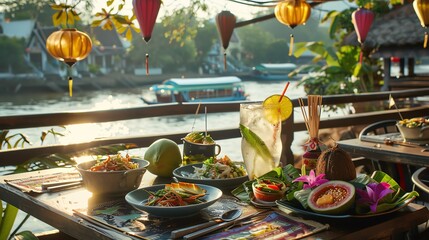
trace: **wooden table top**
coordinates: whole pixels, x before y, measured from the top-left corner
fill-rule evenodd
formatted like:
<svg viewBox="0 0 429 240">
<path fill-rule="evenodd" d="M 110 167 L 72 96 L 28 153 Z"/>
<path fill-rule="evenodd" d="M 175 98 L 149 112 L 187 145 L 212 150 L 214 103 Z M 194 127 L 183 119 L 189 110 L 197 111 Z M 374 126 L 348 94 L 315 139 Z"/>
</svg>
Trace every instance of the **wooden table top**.
<svg viewBox="0 0 429 240">
<path fill-rule="evenodd" d="M 126 235 L 114 230 L 106 229 L 87 221 L 73 214 L 72 210 L 78 208 L 86 208 L 96 201 L 91 194 L 83 187 L 57 192 L 37 194 L 33 193 L 25 193 L 17 188 L 5 183 L 5 180 L 10 180 L 49 173 L 71 171 L 66 169 L 53 169 L 48 170 L 3 176 L 0 177 L 0 198 L 33 216 L 67 234 L 77 239 L 86 239 L 90 240 L 99 239 L 133 239 L 133 237 Z M 389 236 L 395 236 L 404 232 L 412 230 L 418 225 L 425 222 L 429 219 L 429 212 L 426 207 L 411 202 L 409 205 L 395 212 L 384 215 L 362 219 L 362 218 L 339 219 L 327 218 L 317 218 L 313 216 L 306 216 L 293 213 L 291 214 L 307 219 L 330 225 L 329 229 L 310 236 L 304 239 L 380 239 Z M 143 179 L 141 187 L 148 186 L 159 183 L 171 182 L 171 179 L 160 179 L 146 171 Z M 104 202 L 110 199 L 103 199 Z"/>
<path fill-rule="evenodd" d="M 358 139 L 352 139 L 348 140 L 344 140 L 337 142 L 339 147 L 348 152 L 354 156 L 362 156 L 370 159 L 388 162 L 405 164 L 417 166 L 424 166 L 429 167 L 429 148 L 427 147 L 416 145 L 403 145 L 399 144 L 387 145 L 389 144 L 362 141 Z"/>
</svg>

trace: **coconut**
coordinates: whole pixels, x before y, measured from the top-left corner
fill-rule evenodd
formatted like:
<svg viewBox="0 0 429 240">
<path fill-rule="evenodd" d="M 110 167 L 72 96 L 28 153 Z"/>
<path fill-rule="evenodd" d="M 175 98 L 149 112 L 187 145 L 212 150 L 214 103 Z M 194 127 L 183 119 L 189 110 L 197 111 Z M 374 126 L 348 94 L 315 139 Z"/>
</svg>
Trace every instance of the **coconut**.
<svg viewBox="0 0 429 240">
<path fill-rule="evenodd" d="M 181 165 L 182 161 L 182 158 L 180 150 L 178 146 L 173 140 L 167 139 L 162 138 L 157 140 L 150 145 L 146 151 L 144 155 L 144 159 L 150 162 L 150 165 L 146 169 L 153 174 L 163 177 L 169 177 L 173 176 L 173 170 Z"/>
<path fill-rule="evenodd" d="M 335 146 L 324 150 L 317 160 L 316 174 L 325 174 L 326 179 L 331 180 L 337 180 L 348 181 L 352 180 L 356 178 L 356 172 L 355 167 L 350 155 L 346 152 L 338 147 L 339 146 Z"/>
</svg>

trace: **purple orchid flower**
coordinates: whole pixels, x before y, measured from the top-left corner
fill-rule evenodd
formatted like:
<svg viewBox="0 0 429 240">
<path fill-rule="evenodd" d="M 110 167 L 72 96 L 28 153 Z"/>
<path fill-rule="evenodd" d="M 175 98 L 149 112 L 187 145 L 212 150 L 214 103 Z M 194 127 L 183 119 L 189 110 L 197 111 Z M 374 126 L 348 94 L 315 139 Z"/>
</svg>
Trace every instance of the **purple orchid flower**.
<svg viewBox="0 0 429 240">
<path fill-rule="evenodd" d="M 359 189 L 355 189 L 360 197 L 357 202 L 358 204 L 369 205 L 371 212 L 375 213 L 377 210 L 377 206 L 380 201 L 386 196 L 394 191 L 390 189 L 390 184 L 386 183 L 387 182 L 384 182 L 380 183 L 371 183 L 366 186 L 366 190 Z"/>
<path fill-rule="evenodd" d="M 310 189 L 318 186 L 326 182 L 328 182 L 328 180 L 324 178 L 325 176 L 325 174 L 320 174 L 316 176 L 314 170 L 311 170 L 309 174 L 310 175 L 303 175 L 293 180 L 293 182 L 304 182 L 303 189 Z"/>
</svg>

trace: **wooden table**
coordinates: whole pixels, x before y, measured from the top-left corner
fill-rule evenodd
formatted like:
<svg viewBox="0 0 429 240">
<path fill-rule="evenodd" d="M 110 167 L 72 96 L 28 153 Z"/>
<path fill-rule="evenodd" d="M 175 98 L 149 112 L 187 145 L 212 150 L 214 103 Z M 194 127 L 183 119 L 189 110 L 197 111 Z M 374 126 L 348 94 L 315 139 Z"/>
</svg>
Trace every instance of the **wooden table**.
<svg viewBox="0 0 429 240">
<path fill-rule="evenodd" d="M 389 145 L 382 143 L 378 143 L 372 142 L 362 141 L 358 139 L 350 139 L 337 142 L 338 146 L 344 150 L 348 152 L 354 156 L 362 156 L 369 159 L 387 162 L 395 163 L 399 163 L 408 165 L 429 167 L 429 148 L 427 147 L 415 145 L 403 145 L 397 144 Z M 423 150 L 428 149 L 425 151 Z"/>
<path fill-rule="evenodd" d="M 0 198 L 68 235 L 77 239 L 87 240 L 102 239 L 133 239 L 133 238 L 118 232 L 104 228 L 86 221 L 72 214 L 72 209 L 86 207 L 91 203 L 91 194 L 83 187 L 52 193 L 33 194 L 25 193 L 18 189 L 5 183 L 6 178 L 9 180 L 53 172 L 66 171 L 63 169 L 53 169 L 41 171 L 12 175 L 0 177 Z M 429 212 L 427 208 L 418 204 L 410 203 L 409 205 L 393 213 L 371 218 L 342 219 L 310 218 L 324 224 L 329 224 L 331 228 L 306 238 L 310 239 L 378 239 L 390 236 L 398 236 L 404 232 L 414 230 L 416 226 L 423 223 L 429 219 Z M 143 179 L 142 186 L 147 186 L 159 182 L 172 181 L 169 179 L 164 179 L 161 181 L 153 175 L 147 172 Z M 307 219 L 308 216 L 301 216 Z"/>
</svg>

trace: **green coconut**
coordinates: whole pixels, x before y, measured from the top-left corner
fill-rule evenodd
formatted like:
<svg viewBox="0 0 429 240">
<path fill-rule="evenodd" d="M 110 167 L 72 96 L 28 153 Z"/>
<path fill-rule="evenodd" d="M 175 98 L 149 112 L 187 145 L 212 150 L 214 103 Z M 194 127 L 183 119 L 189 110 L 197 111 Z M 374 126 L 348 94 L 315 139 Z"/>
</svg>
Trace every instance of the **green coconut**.
<svg viewBox="0 0 429 240">
<path fill-rule="evenodd" d="M 148 171 L 158 176 L 165 177 L 169 177 L 173 176 L 173 170 L 181 165 L 182 161 L 182 158 L 180 150 L 177 144 L 173 141 L 169 139 L 162 138 L 157 140 L 150 145 L 146 151 L 144 155 L 144 159 L 150 162 L 150 164 L 147 168 Z"/>
<path fill-rule="evenodd" d="M 315 212 L 323 214 L 334 215 L 343 214 L 347 212 L 354 207 L 355 199 L 355 187 L 351 184 L 347 182 L 343 181 L 329 181 L 317 187 L 311 191 L 307 200 L 308 207 Z"/>
</svg>

